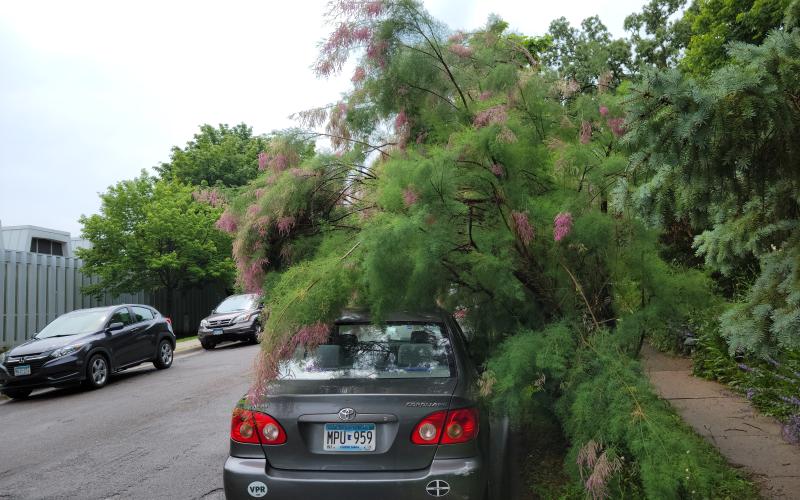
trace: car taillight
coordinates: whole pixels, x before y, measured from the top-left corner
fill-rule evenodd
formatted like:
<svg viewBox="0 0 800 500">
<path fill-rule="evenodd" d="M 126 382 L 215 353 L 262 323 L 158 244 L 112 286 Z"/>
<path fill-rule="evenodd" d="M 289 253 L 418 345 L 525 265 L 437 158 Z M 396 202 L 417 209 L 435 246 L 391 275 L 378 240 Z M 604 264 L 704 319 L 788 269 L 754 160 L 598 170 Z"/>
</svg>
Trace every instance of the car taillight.
<svg viewBox="0 0 800 500">
<path fill-rule="evenodd" d="M 165 319 L 167 323 L 170 330 L 171 331 L 173 330 L 173 326 L 172 321 L 170 317 L 165 317 Z"/>
<path fill-rule="evenodd" d="M 231 423 L 231 432 L 230 436 L 232 440 L 243 443 L 274 445 L 279 445 L 286 442 L 286 433 L 280 424 L 270 415 L 263 413 L 238 408 L 234 410 Z"/>
<path fill-rule="evenodd" d="M 442 437 L 441 444 L 453 444 L 467 442 L 477 437 L 479 429 L 479 417 L 477 409 L 473 408 L 463 408 L 449 411 L 447 417 Z"/>
<path fill-rule="evenodd" d="M 445 411 L 438 411 L 427 416 L 420 421 L 416 426 L 412 434 L 411 439 L 414 444 L 425 445 L 431 445 L 438 444 L 441 434 L 443 424 L 444 424 L 447 412 Z"/>
<path fill-rule="evenodd" d="M 474 408 L 464 408 L 447 411 L 440 411 L 430 414 L 421 420 L 415 427 L 411 437 L 412 442 L 419 445 L 452 444 L 467 442 L 478 436 L 479 426 L 478 410 Z"/>
</svg>

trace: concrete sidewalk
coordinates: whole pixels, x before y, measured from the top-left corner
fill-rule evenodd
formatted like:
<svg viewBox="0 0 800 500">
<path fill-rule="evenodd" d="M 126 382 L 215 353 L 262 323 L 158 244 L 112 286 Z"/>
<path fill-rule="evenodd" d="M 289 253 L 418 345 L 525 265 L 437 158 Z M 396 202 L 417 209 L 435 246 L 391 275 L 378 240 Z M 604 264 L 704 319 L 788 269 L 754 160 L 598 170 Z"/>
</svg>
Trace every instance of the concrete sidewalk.
<svg viewBox="0 0 800 500">
<path fill-rule="evenodd" d="M 734 393 L 721 384 L 695 377 L 691 373 L 692 364 L 691 359 L 671 356 L 658 351 L 646 344 L 642 350 L 642 365 L 659 395 L 670 402 L 683 419 L 720 451 L 732 465 L 743 468 L 754 478 L 764 498 L 781 499 L 800 499 L 800 447 L 786 443 L 781 436 L 781 426 L 777 420 L 759 414 L 746 399 Z"/>
<path fill-rule="evenodd" d="M 192 351 L 202 349 L 200 342 L 197 338 L 192 339 L 180 342 L 180 341 L 176 343 L 175 354 L 178 354 Z"/>
</svg>

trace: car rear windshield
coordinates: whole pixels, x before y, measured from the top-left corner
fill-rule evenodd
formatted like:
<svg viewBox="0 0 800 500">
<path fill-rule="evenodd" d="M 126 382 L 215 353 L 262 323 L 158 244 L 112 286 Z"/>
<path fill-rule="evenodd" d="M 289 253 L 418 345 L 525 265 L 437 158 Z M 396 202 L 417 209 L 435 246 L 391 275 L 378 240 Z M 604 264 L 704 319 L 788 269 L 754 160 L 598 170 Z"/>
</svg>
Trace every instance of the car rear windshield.
<svg viewBox="0 0 800 500">
<path fill-rule="evenodd" d="M 293 357 L 281 365 L 281 378 L 315 380 L 343 379 L 408 378 L 447 378 L 455 376 L 455 367 L 450 340 L 442 325 L 434 323 L 389 323 L 378 325 L 361 323 L 357 324 L 337 324 L 330 336 L 329 341 L 313 350 L 298 348 Z"/>
<path fill-rule="evenodd" d="M 217 307 L 214 312 L 217 313 L 228 313 L 253 309 L 255 309 L 258 298 L 256 295 L 235 295 L 227 298 L 221 303 Z"/>
</svg>

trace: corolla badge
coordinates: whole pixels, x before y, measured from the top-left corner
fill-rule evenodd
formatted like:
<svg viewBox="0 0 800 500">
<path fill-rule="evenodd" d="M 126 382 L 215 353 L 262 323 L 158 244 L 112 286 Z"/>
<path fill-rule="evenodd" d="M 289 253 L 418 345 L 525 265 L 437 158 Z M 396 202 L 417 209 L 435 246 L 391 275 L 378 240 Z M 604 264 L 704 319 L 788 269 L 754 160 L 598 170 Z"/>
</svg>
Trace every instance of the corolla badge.
<svg viewBox="0 0 800 500">
<path fill-rule="evenodd" d="M 353 420 L 356 416 L 356 411 L 352 408 L 343 408 L 338 412 L 338 416 L 340 420 L 345 421 L 349 421 Z"/>
</svg>

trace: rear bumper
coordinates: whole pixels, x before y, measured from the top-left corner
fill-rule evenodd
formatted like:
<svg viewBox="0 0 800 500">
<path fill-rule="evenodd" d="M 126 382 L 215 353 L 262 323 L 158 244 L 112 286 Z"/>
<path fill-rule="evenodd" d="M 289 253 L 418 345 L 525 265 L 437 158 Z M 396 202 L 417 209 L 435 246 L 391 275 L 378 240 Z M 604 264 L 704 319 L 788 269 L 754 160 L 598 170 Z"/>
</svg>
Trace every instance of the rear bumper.
<svg viewBox="0 0 800 500">
<path fill-rule="evenodd" d="M 445 481 L 450 488 L 444 499 L 483 500 L 486 489 L 486 477 L 479 457 L 441 460 L 434 460 L 429 468 L 416 471 L 374 472 L 289 471 L 268 468 L 264 459 L 229 457 L 224 465 L 224 491 L 227 499 L 249 499 L 254 498 L 248 492 L 248 487 L 255 482 L 263 483 L 268 488 L 265 498 L 274 499 L 309 500 L 341 498 L 351 500 L 408 500 L 437 498 L 425 491 L 432 481 Z M 444 487 L 441 483 L 432 486 Z"/>
</svg>

